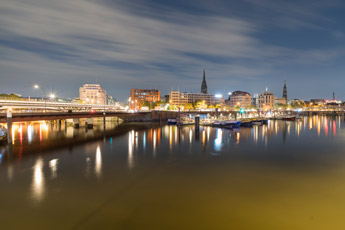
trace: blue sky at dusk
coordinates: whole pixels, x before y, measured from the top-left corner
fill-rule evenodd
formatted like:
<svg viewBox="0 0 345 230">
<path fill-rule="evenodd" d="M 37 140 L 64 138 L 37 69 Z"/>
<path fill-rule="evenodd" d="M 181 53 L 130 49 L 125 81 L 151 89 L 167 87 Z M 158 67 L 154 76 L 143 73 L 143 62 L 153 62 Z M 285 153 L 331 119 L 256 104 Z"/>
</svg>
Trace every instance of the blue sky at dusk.
<svg viewBox="0 0 345 230">
<path fill-rule="evenodd" d="M 252 94 L 264 91 L 266 87 L 278 96 L 282 96 L 283 81 L 287 79 L 288 97 L 305 99 L 318 98 L 331 98 L 334 91 L 337 98 L 345 100 L 345 1 L 329 0 L 292 1 L 246 0 L 237 1 L 217 0 L 208 1 L 198 0 L 181 1 L 125 0 L 2 0 L 0 6 L 0 93 L 17 93 L 27 96 L 40 96 L 40 92 L 33 90 L 33 84 L 38 83 L 48 90 L 56 91 L 58 96 L 67 98 L 78 97 L 78 89 L 85 83 L 99 83 L 113 97 L 122 101 L 128 97 L 131 88 L 155 88 L 167 95 L 172 88 L 187 92 L 200 92 L 203 68 L 205 69 L 209 93 L 220 93 L 238 90 L 248 91 Z"/>
</svg>

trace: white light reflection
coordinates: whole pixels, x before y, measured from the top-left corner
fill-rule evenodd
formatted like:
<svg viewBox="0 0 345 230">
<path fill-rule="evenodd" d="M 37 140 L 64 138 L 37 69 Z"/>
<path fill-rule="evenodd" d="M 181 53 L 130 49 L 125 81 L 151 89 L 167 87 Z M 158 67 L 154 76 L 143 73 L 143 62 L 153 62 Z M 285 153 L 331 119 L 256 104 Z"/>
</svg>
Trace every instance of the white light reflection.
<svg viewBox="0 0 345 230">
<path fill-rule="evenodd" d="M 97 177 L 100 177 L 102 173 L 101 171 L 102 167 L 102 158 L 101 153 L 100 146 L 97 146 L 96 153 L 95 168 L 95 173 Z"/>
<path fill-rule="evenodd" d="M 134 134 L 135 136 L 133 129 L 130 133 L 129 131 L 128 142 L 128 166 L 130 169 L 133 168 L 133 155 L 134 139 Z"/>
<path fill-rule="evenodd" d="M 49 162 L 49 166 L 51 171 L 51 179 L 55 179 L 57 176 L 57 169 L 58 159 L 54 159 Z"/>
<path fill-rule="evenodd" d="M 192 130 L 190 128 L 189 133 L 189 139 L 191 145 L 192 142 Z"/>
<path fill-rule="evenodd" d="M 220 151 L 222 146 L 222 130 L 219 128 L 218 127 L 216 134 L 217 137 L 216 138 L 214 142 L 214 147 L 216 151 Z"/>
<path fill-rule="evenodd" d="M 210 127 L 207 127 L 207 142 L 209 142 L 210 134 Z"/>
<path fill-rule="evenodd" d="M 44 184 L 43 165 L 43 161 L 40 157 L 39 159 L 37 159 L 35 166 L 34 164 L 34 169 L 32 185 L 32 191 L 33 199 L 37 201 L 38 202 L 42 200 L 44 196 L 45 191 Z"/>
<path fill-rule="evenodd" d="M 27 132 L 28 138 L 28 142 L 31 143 L 32 141 L 33 136 L 34 132 L 33 127 L 32 125 L 28 125 Z"/>
</svg>

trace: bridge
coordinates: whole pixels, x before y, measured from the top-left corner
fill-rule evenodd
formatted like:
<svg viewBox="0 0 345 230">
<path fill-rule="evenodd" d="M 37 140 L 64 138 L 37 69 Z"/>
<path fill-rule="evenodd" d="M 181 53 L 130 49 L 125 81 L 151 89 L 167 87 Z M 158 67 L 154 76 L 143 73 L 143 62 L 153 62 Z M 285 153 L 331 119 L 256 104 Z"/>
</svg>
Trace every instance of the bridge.
<svg viewBox="0 0 345 230">
<path fill-rule="evenodd" d="M 120 111 L 124 111 L 122 110 L 124 109 L 117 105 L 107 105 L 95 104 L 73 103 L 66 102 L 46 101 L 24 100 L 0 100 L 0 109 L 2 110 L 15 109 L 19 110 L 21 109 L 29 111 L 45 110 L 56 111 L 80 110 L 103 110 Z"/>
<path fill-rule="evenodd" d="M 80 119 L 83 118 L 101 118 L 114 117 L 119 118 L 126 121 L 165 121 L 172 118 L 178 118 L 179 112 L 175 111 L 160 111 L 155 110 L 155 111 L 138 112 L 132 113 L 133 112 L 117 111 L 98 111 L 76 112 L 34 112 L 30 113 L 26 112 L 22 113 L 12 113 L 12 122 L 18 122 L 37 121 L 46 120 L 44 121 L 55 120 Z M 218 112 L 202 111 L 184 111 L 179 113 L 182 114 L 208 114 L 211 116 L 215 116 Z M 6 113 L 0 113 L 0 123 L 6 123 L 7 119 Z M 219 112 L 219 114 L 226 115 L 232 114 L 233 115 L 237 112 Z"/>
</svg>

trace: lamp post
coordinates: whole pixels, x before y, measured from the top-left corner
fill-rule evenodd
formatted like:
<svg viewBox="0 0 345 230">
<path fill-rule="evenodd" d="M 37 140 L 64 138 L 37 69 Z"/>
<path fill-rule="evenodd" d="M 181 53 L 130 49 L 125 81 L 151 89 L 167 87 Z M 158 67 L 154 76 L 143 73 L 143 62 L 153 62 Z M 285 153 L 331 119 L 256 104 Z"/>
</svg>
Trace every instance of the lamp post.
<svg viewBox="0 0 345 230">
<path fill-rule="evenodd" d="M 45 105 L 45 109 L 44 112 L 46 112 L 46 106 L 47 98 L 48 94 L 47 96 L 47 91 L 45 89 L 41 87 L 37 84 L 35 84 L 34 87 L 36 89 L 40 89 L 43 93 Z M 49 96 L 49 98 L 53 99 L 57 96 L 55 94 L 51 93 Z"/>
</svg>

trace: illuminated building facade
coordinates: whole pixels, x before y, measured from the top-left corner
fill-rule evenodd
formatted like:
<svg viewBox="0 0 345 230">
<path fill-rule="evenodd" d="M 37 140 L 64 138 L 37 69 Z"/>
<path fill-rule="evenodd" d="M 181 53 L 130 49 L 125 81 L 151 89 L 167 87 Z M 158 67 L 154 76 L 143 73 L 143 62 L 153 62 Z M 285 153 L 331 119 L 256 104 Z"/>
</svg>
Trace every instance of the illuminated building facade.
<svg viewBox="0 0 345 230">
<path fill-rule="evenodd" d="M 247 92 L 239 91 L 235 91 L 233 92 L 232 92 L 227 101 L 227 104 L 232 107 L 237 107 L 235 106 L 243 107 L 245 108 L 250 106 L 252 102 L 252 100 L 251 95 Z"/>
<path fill-rule="evenodd" d="M 258 98 L 259 105 L 259 109 L 262 110 L 266 111 L 267 110 L 273 110 L 275 105 L 275 98 L 274 94 L 268 91 L 265 91 L 260 94 Z"/>
<path fill-rule="evenodd" d="M 146 101 L 150 103 L 157 102 L 161 101 L 160 100 L 160 91 L 156 89 L 131 89 L 131 94 L 129 102 L 130 103 L 130 107 L 133 111 L 134 110 L 140 109 L 140 106 Z"/>
<path fill-rule="evenodd" d="M 183 105 L 187 103 L 191 103 L 191 104 L 195 103 L 199 101 L 204 101 L 206 105 L 209 105 L 219 103 L 219 99 L 215 98 L 216 97 L 212 94 L 198 93 L 182 93 L 178 91 L 171 91 L 170 94 L 170 104 L 174 105 L 179 106 Z"/>
<path fill-rule="evenodd" d="M 108 104 L 108 97 L 107 92 L 103 89 L 101 88 L 100 84 L 84 84 L 79 90 L 79 97 L 82 102 L 92 104 L 100 104 L 104 105 Z"/>
</svg>

